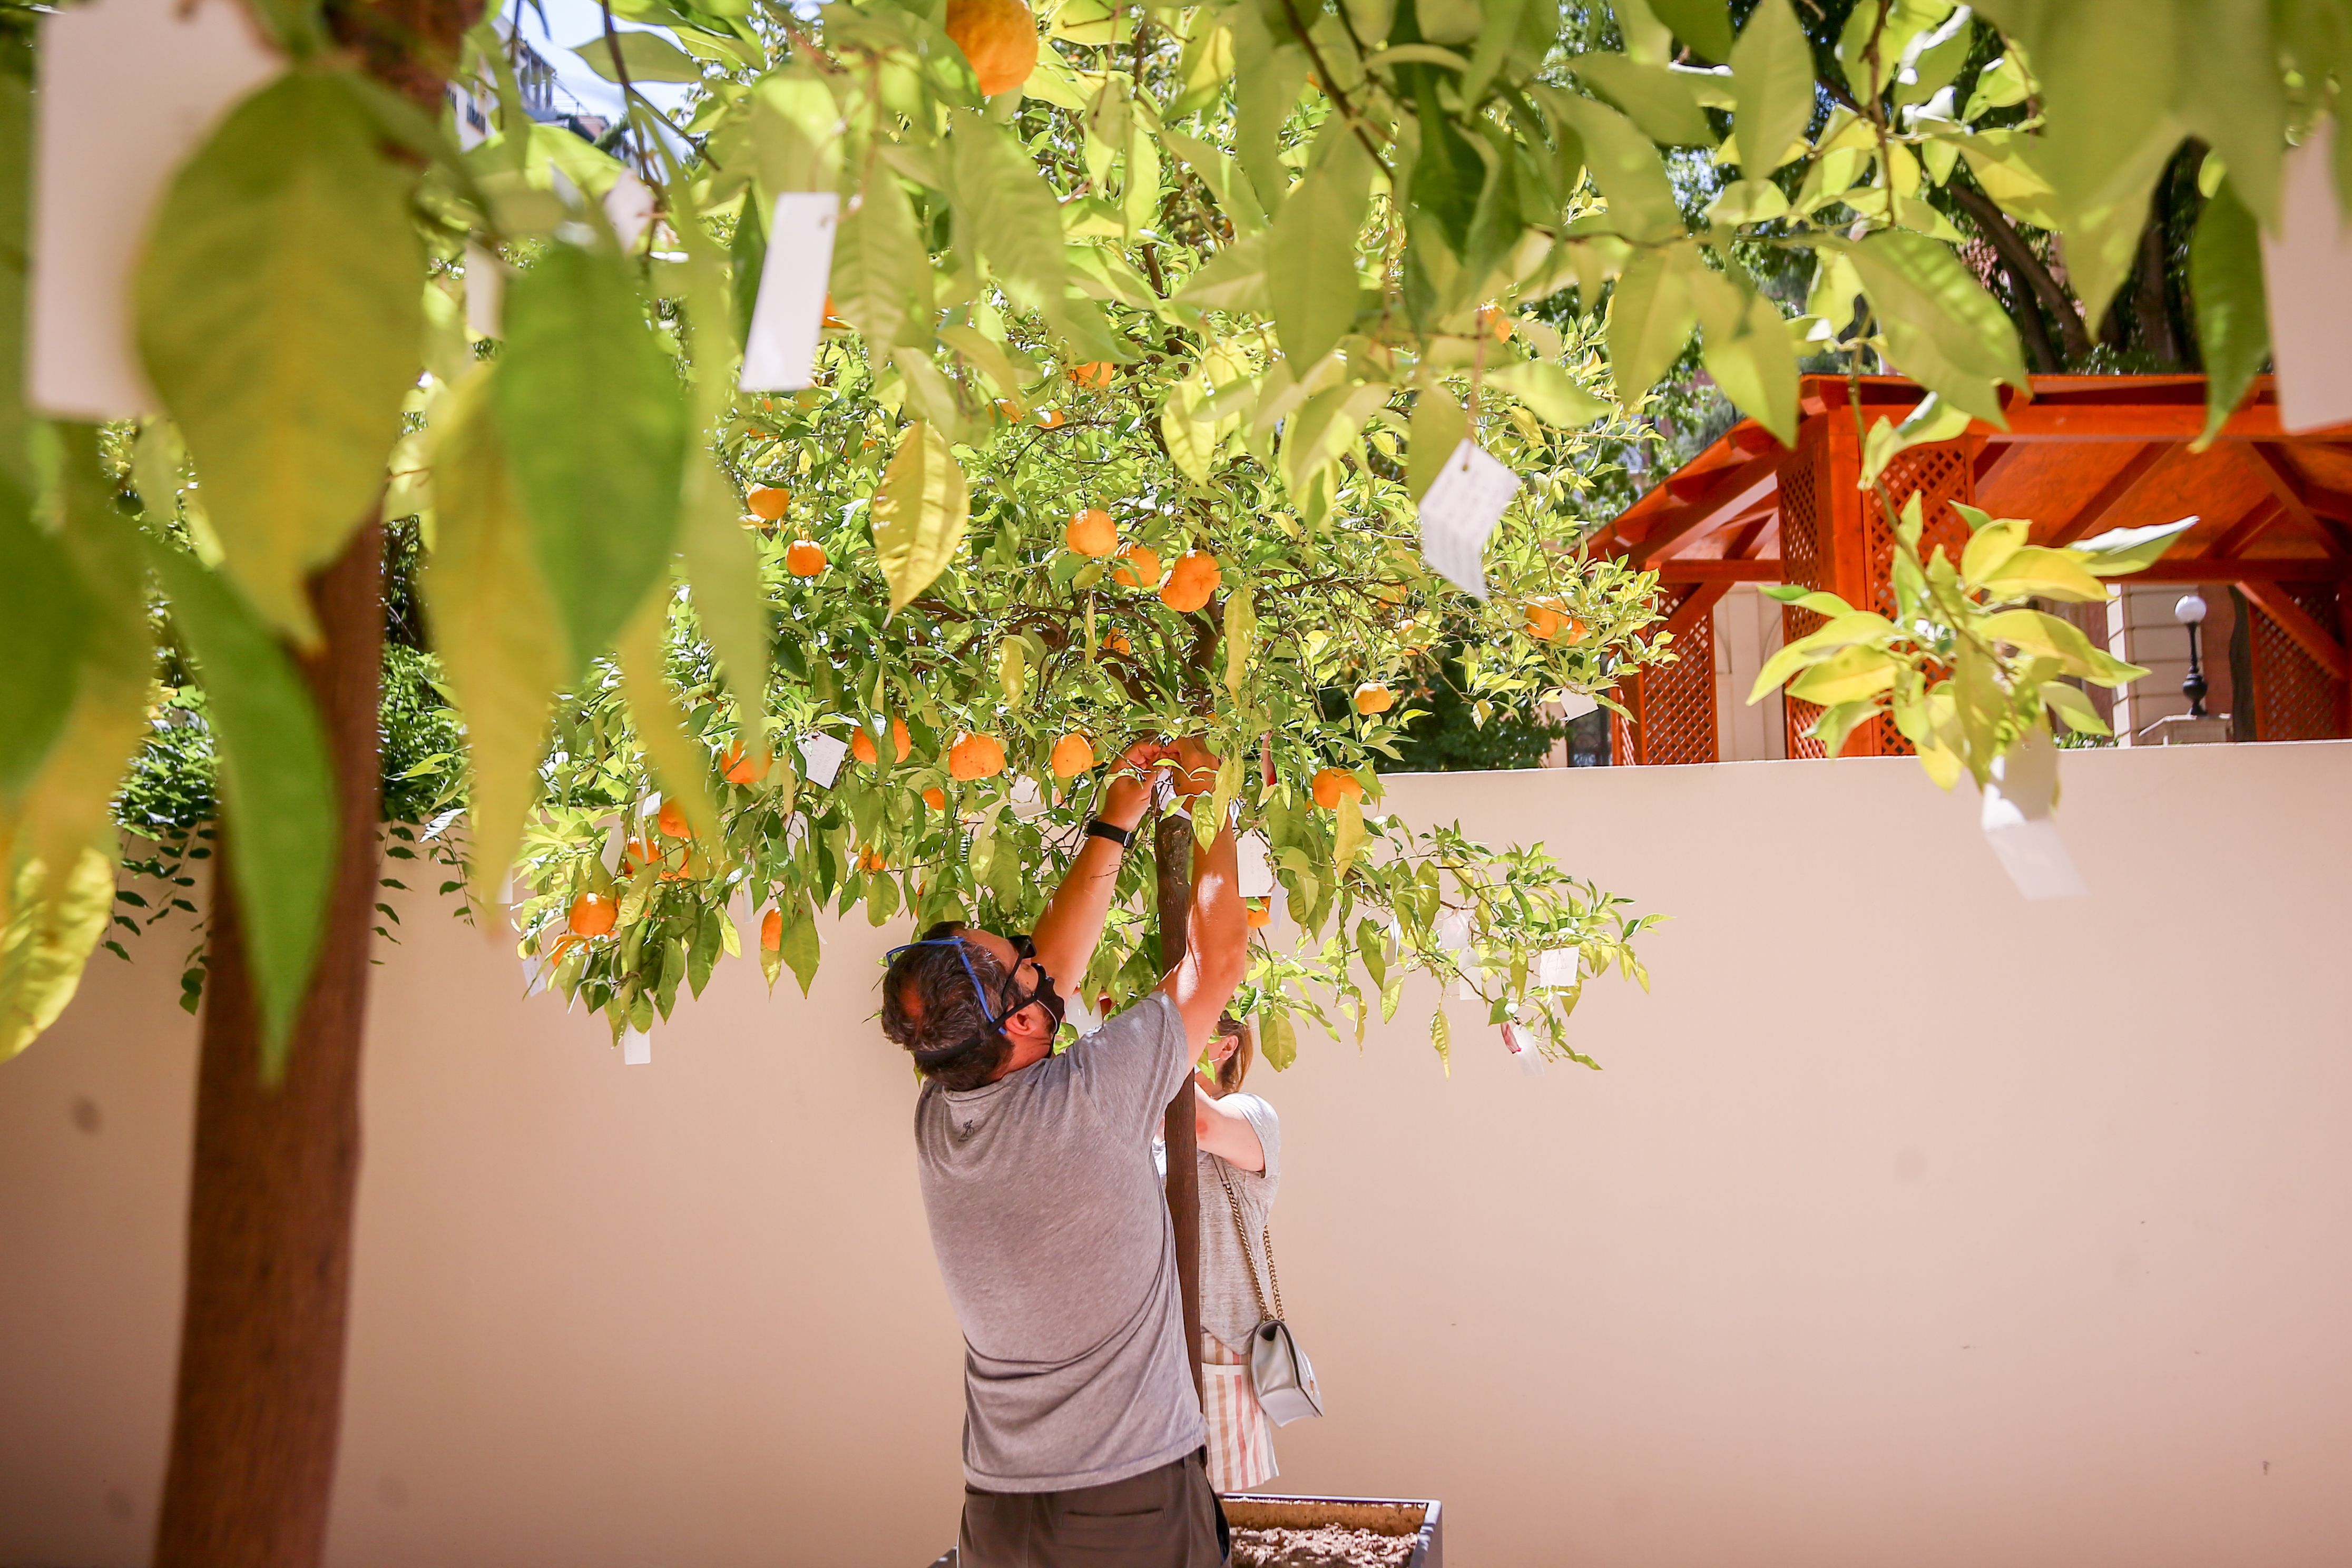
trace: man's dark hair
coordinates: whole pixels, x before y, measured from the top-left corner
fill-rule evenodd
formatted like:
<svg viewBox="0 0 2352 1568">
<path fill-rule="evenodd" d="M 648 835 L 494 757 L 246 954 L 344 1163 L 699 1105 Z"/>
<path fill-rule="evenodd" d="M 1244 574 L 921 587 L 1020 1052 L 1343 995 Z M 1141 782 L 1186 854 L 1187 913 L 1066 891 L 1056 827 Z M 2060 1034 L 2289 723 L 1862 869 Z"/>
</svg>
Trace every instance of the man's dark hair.
<svg viewBox="0 0 2352 1568">
<path fill-rule="evenodd" d="M 924 932 L 919 943 L 906 948 L 887 965 L 883 983 L 882 1026 L 887 1037 L 910 1051 L 919 1072 L 950 1091 L 975 1089 L 992 1080 L 1011 1053 L 1012 1042 L 990 1021 L 973 981 L 991 994 L 1003 994 L 1008 976 L 995 957 L 981 944 L 956 941 L 960 928 L 953 922 L 940 922 Z"/>
</svg>

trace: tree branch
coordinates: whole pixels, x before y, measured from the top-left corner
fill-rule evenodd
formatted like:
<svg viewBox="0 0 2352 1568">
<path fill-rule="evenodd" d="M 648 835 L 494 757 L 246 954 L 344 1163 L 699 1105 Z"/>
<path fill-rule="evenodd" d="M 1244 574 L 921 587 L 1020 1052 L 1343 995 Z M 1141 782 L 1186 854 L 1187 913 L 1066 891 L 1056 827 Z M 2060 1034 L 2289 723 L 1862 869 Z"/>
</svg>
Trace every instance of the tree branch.
<svg viewBox="0 0 2352 1568">
<path fill-rule="evenodd" d="M 2056 318 L 2066 356 L 2070 362 L 2088 353 L 2092 343 L 2078 310 L 2052 273 L 1995 203 L 1973 185 L 1948 180 L 1943 189 L 1962 207 L 2000 256 L 2013 278 L 2022 281 L 2040 303 Z"/>
</svg>

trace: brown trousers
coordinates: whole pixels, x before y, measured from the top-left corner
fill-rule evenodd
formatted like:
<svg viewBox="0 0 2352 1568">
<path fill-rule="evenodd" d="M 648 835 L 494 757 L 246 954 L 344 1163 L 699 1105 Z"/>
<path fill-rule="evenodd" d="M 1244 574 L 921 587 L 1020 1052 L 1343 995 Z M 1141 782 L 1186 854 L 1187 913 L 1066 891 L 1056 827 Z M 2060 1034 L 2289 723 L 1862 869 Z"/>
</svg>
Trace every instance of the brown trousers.
<svg viewBox="0 0 2352 1568">
<path fill-rule="evenodd" d="M 1221 1505 L 1208 1483 L 1202 1452 L 1134 1477 L 1101 1486 L 1039 1493 L 993 1493 L 967 1487 L 959 1540 L 958 1568 L 1059 1568 L 1065 1564 L 1127 1568 L 1222 1568 L 1228 1557 L 1228 1531 Z"/>
</svg>

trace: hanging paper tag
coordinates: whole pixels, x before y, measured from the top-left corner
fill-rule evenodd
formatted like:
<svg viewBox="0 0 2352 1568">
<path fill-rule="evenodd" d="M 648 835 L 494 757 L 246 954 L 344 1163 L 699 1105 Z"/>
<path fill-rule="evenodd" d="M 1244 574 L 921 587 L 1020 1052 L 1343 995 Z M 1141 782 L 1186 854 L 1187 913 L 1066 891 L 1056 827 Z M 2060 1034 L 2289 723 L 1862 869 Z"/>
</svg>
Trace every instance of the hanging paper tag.
<svg viewBox="0 0 2352 1568">
<path fill-rule="evenodd" d="M 1590 693 L 1563 690 L 1558 693 L 1561 721 L 1571 721 L 1599 710 L 1599 703 Z"/>
<path fill-rule="evenodd" d="M 1564 988 L 1575 985 L 1578 980 L 1579 954 L 1575 948 L 1554 948 L 1539 953 L 1537 965 L 1536 982 L 1538 985 L 1549 988 Z"/>
<path fill-rule="evenodd" d="M 2352 236 L 2342 225 L 2332 172 L 2332 151 L 2338 139 L 2325 121 L 2309 138 L 2285 154 L 2282 232 L 2262 237 L 2263 263 L 2277 378 L 2281 425 L 2291 433 L 2352 421 Z"/>
<path fill-rule="evenodd" d="M 1252 833 L 1241 836 L 1236 841 L 1238 894 L 1244 898 L 1272 897 L 1276 890 L 1276 881 L 1269 860 L 1267 841 L 1263 834 Z"/>
<path fill-rule="evenodd" d="M 1483 568 L 1483 545 L 1519 486 L 1518 478 L 1465 437 L 1456 447 L 1423 497 L 1419 507 L 1423 553 L 1429 566 L 1482 602 L 1489 597 Z"/>
<path fill-rule="evenodd" d="M 1983 789 L 1980 819 L 1981 830 L 2022 896 L 2031 900 L 2085 897 L 2089 891 L 2070 857 L 2051 812 L 2056 795 L 2057 750 L 2046 735 L 2038 730 L 2028 734 L 2009 755 L 1995 763 L 1992 779 Z"/>
<path fill-rule="evenodd" d="M 803 762 L 802 774 L 806 781 L 822 788 L 830 788 L 847 753 L 847 742 L 822 732 L 811 732 L 801 737 L 799 744 Z"/>
<path fill-rule="evenodd" d="M 244 6 L 233 0 L 98 0 L 60 11 L 44 22 L 37 67 L 35 192 L 31 226 L 26 395 L 34 405 L 52 415 L 91 419 L 127 417 L 160 409 L 135 353 L 131 304 L 134 275 L 151 222 L 168 181 L 233 105 L 284 68 L 284 62 L 260 40 Z"/>
<path fill-rule="evenodd" d="M 1025 775 L 1016 775 L 1008 792 L 1008 802 L 1014 816 L 1025 820 L 1038 816 L 1050 808 L 1035 779 Z"/>
<path fill-rule="evenodd" d="M 1449 910 L 1442 914 L 1436 922 L 1433 933 L 1439 952 L 1459 952 L 1468 948 L 1471 931 L 1471 917 L 1467 911 Z"/>
<path fill-rule="evenodd" d="M 650 1036 L 633 1027 L 625 1031 L 622 1041 L 623 1059 L 625 1066 L 650 1065 L 652 1058 Z"/>
<path fill-rule="evenodd" d="M 469 239 L 463 247 L 465 269 L 465 295 L 467 330 L 478 335 L 492 338 L 502 337 L 502 310 L 505 266 L 493 251 Z"/>
<path fill-rule="evenodd" d="M 838 196 L 831 192 L 787 192 L 777 195 L 768 233 L 767 249 L 744 352 L 740 386 L 751 391 L 793 391 L 809 387 L 823 320 L 837 218 Z"/>
<path fill-rule="evenodd" d="M 655 195 L 634 171 L 625 168 L 603 198 L 602 205 L 624 254 L 633 253 L 653 219 L 656 206 Z"/>
<path fill-rule="evenodd" d="M 1520 1063 L 1522 1070 L 1527 1076 L 1541 1076 L 1544 1070 L 1544 1064 L 1539 1053 L 1521 1038 L 1512 1023 L 1507 1020 L 1501 1026 L 1502 1038 L 1507 1051 Z"/>
</svg>

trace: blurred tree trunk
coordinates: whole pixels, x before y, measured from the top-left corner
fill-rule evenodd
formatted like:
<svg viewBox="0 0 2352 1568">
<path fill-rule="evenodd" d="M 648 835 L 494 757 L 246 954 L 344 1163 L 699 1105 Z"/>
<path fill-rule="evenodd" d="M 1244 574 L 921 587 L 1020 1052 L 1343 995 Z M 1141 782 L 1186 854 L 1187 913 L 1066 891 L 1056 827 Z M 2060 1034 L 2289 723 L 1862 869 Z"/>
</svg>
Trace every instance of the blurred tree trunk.
<svg viewBox="0 0 2352 1568">
<path fill-rule="evenodd" d="M 310 587 L 324 643 L 299 662 L 322 720 L 337 791 L 340 847 L 318 968 L 294 1028 L 284 1083 L 262 1085 L 259 1014 L 245 956 L 241 916 L 229 878 L 215 873 L 201 1044 L 181 1344 L 170 1453 L 153 1561 L 158 1568 L 315 1568 L 323 1560 L 339 1436 L 360 1136 L 359 1082 L 378 868 L 380 672 L 383 635 L 382 521 L 372 518 Z M 329 26 L 377 78 L 434 114 L 481 0 L 383 0 L 329 5 Z M 238 832 L 236 821 L 223 820 L 221 843 Z"/>
<path fill-rule="evenodd" d="M 1200 1212 L 1197 1163 L 1196 1086 L 1190 1073 L 1167 1110 L 1162 1131 L 1167 1155 L 1165 1194 L 1174 1228 L 1186 1336 L 1186 1352 L 1198 1400 L 1201 1394 L 1201 1300 L 1199 1277 Z M 1192 821 L 1181 815 L 1164 810 L 1155 817 L 1154 838 L 1157 913 L 1162 973 L 1172 970 L 1186 953 L 1188 919 L 1191 901 L 1190 867 L 1193 843 Z"/>
</svg>

